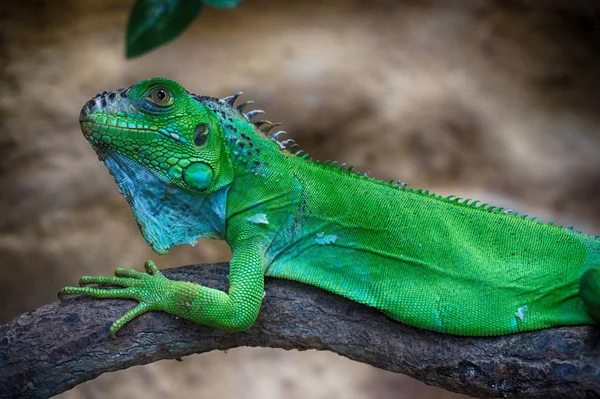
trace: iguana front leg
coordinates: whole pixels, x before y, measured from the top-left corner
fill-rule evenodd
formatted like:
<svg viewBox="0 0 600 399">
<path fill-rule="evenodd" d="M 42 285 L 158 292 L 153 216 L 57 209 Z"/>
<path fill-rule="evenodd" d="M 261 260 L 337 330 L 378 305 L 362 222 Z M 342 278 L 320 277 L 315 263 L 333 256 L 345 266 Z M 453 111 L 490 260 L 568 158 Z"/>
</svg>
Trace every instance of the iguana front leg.
<svg viewBox="0 0 600 399">
<path fill-rule="evenodd" d="M 103 299 L 108 298 L 137 299 L 139 304 L 111 325 L 110 331 L 113 335 L 127 323 L 136 317 L 150 310 L 160 310 L 205 325 L 231 330 L 244 330 L 253 324 L 259 312 L 264 292 L 263 260 L 258 250 L 250 246 L 235 249 L 230 264 L 230 285 L 228 293 L 190 282 L 170 280 L 163 275 L 151 260 L 145 263 L 146 273 L 120 268 L 115 270 L 115 276 L 83 276 L 80 280 L 81 287 L 65 287 L 59 293 L 59 299 L 64 295 L 81 294 Z M 105 288 L 83 287 L 87 284 L 110 285 L 124 287 L 122 288 Z"/>
</svg>

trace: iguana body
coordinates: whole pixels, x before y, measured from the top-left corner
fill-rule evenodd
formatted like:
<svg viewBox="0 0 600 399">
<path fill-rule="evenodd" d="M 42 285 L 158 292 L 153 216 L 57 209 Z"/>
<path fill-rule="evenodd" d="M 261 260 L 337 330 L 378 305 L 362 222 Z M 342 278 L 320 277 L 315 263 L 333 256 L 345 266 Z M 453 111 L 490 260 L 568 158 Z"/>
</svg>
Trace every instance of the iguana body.
<svg viewBox="0 0 600 399">
<path fill-rule="evenodd" d="M 445 333 L 480 336 L 506 334 L 561 325 L 590 324 L 600 321 L 600 240 L 595 237 L 523 217 L 489 206 L 440 196 L 374 180 L 342 166 L 315 162 L 287 150 L 278 133 L 269 137 L 256 126 L 270 127 L 269 122 L 249 123 L 254 113 L 243 114 L 243 106 L 233 108 L 237 96 L 221 100 L 193 95 L 171 80 L 155 78 L 125 89 L 99 95 L 85 105 L 80 116 L 83 133 L 114 176 L 130 204 L 143 236 L 156 252 L 163 253 L 176 244 L 193 243 L 200 237 L 225 239 L 232 248 L 228 294 L 192 283 L 167 280 L 152 262 L 147 262 L 147 274 L 117 268 L 116 277 L 82 277 L 81 283 L 120 285 L 121 289 L 65 287 L 61 294 L 81 293 L 103 298 L 135 298 L 141 303 L 110 327 L 113 333 L 136 316 L 148 310 L 162 310 L 206 325 L 242 331 L 253 324 L 263 299 L 263 275 L 291 279 L 316 286 L 376 308 L 395 319 L 414 326 Z"/>
</svg>

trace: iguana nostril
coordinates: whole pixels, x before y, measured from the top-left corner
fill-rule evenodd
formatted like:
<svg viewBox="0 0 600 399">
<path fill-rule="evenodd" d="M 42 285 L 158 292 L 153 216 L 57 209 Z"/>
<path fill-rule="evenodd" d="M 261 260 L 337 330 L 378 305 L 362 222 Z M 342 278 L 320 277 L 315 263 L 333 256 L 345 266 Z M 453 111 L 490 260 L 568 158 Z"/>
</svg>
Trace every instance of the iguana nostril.
<svg viewBox="0 0 600 399">
<path fill-rule="evenodd" d="M 88 114 L 87 105 L 81 109 L 79 117 L 79 121 L 80 123 L 86 121 L 88 116 Z"/>
</svg>

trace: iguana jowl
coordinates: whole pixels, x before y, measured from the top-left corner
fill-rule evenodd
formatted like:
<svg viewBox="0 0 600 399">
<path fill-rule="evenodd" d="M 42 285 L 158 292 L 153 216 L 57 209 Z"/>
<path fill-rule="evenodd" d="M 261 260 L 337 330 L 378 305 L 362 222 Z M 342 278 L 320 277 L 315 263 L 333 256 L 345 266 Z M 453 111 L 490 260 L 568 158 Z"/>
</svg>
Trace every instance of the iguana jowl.
<svg viewBox="0 0 600 399">
<path fill-rule="evenodd" d="M 312 161 L 300 152 L 292 153 L 279 132 L 269 136 L 265 133 L 274 124 L 264 121 L 252 123 L 249 118 L 263 111 L 242 112 L 247 103 L 234 107 L 238 95 L 223 99 L 193 95 L 174 81 L 155 77 L 124 89 L 97 95 L 83 107 L 80 117 L 82 132 L 114 177 L 129 204 L 145 240 L 158 254 L 182 243 L 194 244 L 200 236 L 226 240 L 232 250 L 229 275 L 230 287 L 227 293 L 189 282 L 173 281 L 163 276 L 152 261 L 146 262 L 146 273 L 118 268 L 114 277 L 81 277 L 81 284 L 115 285 L 123 288 L 64 287 L 60 294 L 85 294 L 100 298 L 131 298 L 140 303 L 110 327 L 113 334 L 138 315 L 150 310 L 161 310 L 203 324 L 231 330 L 244 330 L 253 324 L 261 307 L 264 275 L 295 280 L 313 285 L 379 309 L 390 317 L 410 325 L 445 333 L 479 336 L 499 335 L 562 325 L 591 324 L 600 321 L 600 242 L 599 238 L 507 212 L 501 208 L 440 196 L 372 179 L 341 165 Z"/>
</svg>

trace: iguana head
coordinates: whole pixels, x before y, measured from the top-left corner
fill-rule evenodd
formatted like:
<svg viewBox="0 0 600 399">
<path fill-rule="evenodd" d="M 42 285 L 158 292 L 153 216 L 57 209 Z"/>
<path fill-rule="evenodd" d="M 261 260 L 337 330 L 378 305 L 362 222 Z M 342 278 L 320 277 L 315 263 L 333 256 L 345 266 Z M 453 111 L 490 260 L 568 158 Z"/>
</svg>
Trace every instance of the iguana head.
<svg viewBox="0 0 600 399">
<path fill-rule="evenodd" d="M 146 168 L 166 183 L 191 192 L 202 193 L 211 193 L 230 183 L 232 179 L 232 167 L 226 152 L 221 123 L 214 112 L 204 104 L 209 100 L 217 101 L 217 99 L 199 97 L 189 93 L 176 82 L 161 77 L 142 81 L 130 87 L 100 94 L 88 101 L 81 111 L 80 118 L 82 132 L 102 160 L 115 154 L 138 163 L 142 167 Z"/>
<path fill-rule="evenodd" d="M 189 93 L 176 82 L 161 78 L 155 78 L 138 83 L 130 87 L 100 94 L 86 103 L 80 114 L 80 120 L 82 132 L 118 183 L 120 191 L 129 202 L 138 225 L 147 242 L 156 252 L 163 253 L 173 246 L 184 243 L 194 244 L 199 237 L 222 237 L 224 232 L 227 189 L 233 180 L 233 168 L 225 142 L 222 122 L 215 107 L 223 106 L 218 99 L 197 96 Z"/>
</svg>

